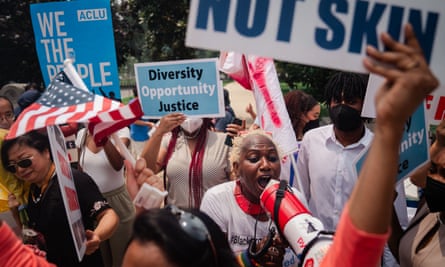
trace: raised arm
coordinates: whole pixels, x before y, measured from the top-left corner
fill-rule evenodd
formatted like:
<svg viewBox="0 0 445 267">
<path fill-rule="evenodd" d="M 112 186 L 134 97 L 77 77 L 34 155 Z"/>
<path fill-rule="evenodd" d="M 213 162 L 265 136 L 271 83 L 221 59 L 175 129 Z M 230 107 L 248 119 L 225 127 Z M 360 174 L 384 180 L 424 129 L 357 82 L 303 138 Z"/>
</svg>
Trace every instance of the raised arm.
<svg viewBox="0 0 445 267">
<path fill-rule="evenodd" d="M 153 134 L 145 144 L 143 149 L 141 153 L 141 157 L 145 159 L 147 164 L 147 167 L 152 170 L 156 173 L 160 171 L 161 166 L 160 165 L 165 157 L 166 151 L 161 151 L 161 144 L 163 136 L 167 133 L 171 131 L 176 127 L 180 125 L 185 119 L 185 115 L 178 113 L 172 113 L 168 114 L 161 118 L 160 122 Z"/>
<path fill-rule="evenodd" d="M 0 263 L 4 266 L 27 267 L 39 266 L 42 267 L 55 267 L 55 265 L 47 262 L 42 252 L 29 246 L 23 244 L 21 240 L 19 239 L 8 225 L 1 220 L 0 221 Z"/>
<path fill-rule="evenodd" d="M 416 109 L 424 100 L 426 96 L 438 87 L 438 81 L 429 68 L 422 52 L 411 25 L 405 25 L 405 44 L 398 43 L 385 33 L 381 35 L 381 39 L 387 48 L 387 52 L 380 52 L 372 47 L 367 47 L 368 58 L 364 60 L 364 66 L 372 73 L 383 76 L 386 80 L 376 93 L 376 116 L 375 135 L 366 160 L 350 199 L 349 213 L 353 224 L 359 229 L 371 233 L 384 233 L 388 231 L 391 218 L 394 187 L 396 179 L 399 156 L 399 147 L 406 121 Z"/>
</svg>

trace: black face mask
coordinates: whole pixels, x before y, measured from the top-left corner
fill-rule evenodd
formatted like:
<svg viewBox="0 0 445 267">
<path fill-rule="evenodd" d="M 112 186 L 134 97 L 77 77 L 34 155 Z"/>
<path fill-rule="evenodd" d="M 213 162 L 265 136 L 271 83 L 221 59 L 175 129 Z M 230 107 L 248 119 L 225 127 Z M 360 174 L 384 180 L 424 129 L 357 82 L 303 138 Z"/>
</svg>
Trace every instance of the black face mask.
<svg viewBox="0 0 445 267">
<path fill-rule="evenodd" d="M 342 131 L 347 132 L 353 131 L 361 127 L 363 122 L 359 111 L 345 104 L 341 104 L 330 108 L 329 113 L 331 119 L 335 127 Z"/>
<path fill-rule="evenodd" d="M 427 204 L 431 212 L 444 212 L 445 210 L 445 184 L 434 179 L 428 176 L 427 175 L 426 186 L 424 189 L 424 193 Z"/>
</svg>

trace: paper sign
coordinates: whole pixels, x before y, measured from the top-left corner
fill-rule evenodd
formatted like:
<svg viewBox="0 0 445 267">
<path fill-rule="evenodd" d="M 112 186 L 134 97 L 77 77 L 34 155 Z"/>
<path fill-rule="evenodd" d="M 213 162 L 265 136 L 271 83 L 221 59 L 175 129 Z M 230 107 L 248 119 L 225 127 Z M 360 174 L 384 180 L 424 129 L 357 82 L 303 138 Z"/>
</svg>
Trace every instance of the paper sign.
<svg viewBox="0 0 445 267">
<path fill-rule="evenodd" d="M 63 70 L 63 63 L 65 59 L 72 58 L 77 71 L 89 89 L 97 94 L 114 99 L 120 99 L 120 88 L 117 63 L 116 59 L 110 2 L 102 0 L 94 1 L 76 1 L 41 3 L 31 5 L 31 16 L 37 52 L 41 70 L 46 87 L 57 73 Z"/>
<path fill-rule="evenodd" d="M 397 181 L 407 177 L 416 170 L 427 162 L 429 161 L 429 138 L 426 124 L 425 109 L 424 105 L 421 105 L 410 118 L 406 123 L 405 130 L 400 146 L 399 152 L 400 156 L 399 157 Z M 357 173 L 359 173 L 365 160 L 368 151 L 365 151 L 357 157 L 357 161 L 355 164 Z"/>
<path fill-rule="evenodd" d="M 216 58 L 210 59 L 186 60 L 135 64 L 135 69 L 138 93 L 142 108 L 146 117 L 151 118 L 160 118 L 165 115 L 174 112 L 179 112 L 191 117 L 223 117 L 225 113 L 224 107 L 222 83 L 220 81 Z"/>
<path fill-rule="evenodd" d="M 58 180 L 67 216 L 68 221 L 74 242 L 79 261 L 80 262 L 85 254 L 86 246 L 86 242 L 85 229 L 83 224 L 82 217 L 76 190 L 73 179 L 70 162 L 67 153 L 63 134 L 59 126 L 55 125 L 56 126 L 47 126 L 48 136 L 50 143 L 51 151 L 55 165 Z"/>
<path fill-rule="evenodd" d="M 441 82 L 442 86 L 432 96 L 429 120 L 437 124 L 445 116 L 445 31 L 445 3 L 439 0 L 382 0 L 376 1 L 348 0 L 327 0 L 293 1 L 284 0 L 266 1 L 191 0 L 189 16 L 187 27 L 186 46 L 221 51 L 234 51 L 252 55 L 269 57 L 289 62 L 355 72 L 367 72 L 361 63 L 366 55 L 365 49 L 367 45 L 373 45 L 380 50 L 384 49 L 379 37 L 380 33 L 387 32 L 397 40 L 404 41 L 403 26 L 408 22 L 412 24 L 429 65 Z"/>
</svg>

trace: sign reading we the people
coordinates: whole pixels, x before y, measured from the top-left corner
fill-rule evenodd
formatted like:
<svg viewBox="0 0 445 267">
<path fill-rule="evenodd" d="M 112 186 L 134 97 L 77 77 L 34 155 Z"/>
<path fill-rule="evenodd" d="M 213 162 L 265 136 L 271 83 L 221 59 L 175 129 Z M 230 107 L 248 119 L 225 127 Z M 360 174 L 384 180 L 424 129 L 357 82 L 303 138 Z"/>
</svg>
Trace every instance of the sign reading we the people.
<svg viewBox="0 0 445 267">
<path fill-rule="evenodd" d="M 218 59 L 212 58 L 210 59 L 184 60 L 147 63 L 139 63 L 135 64 L 135 70 L 138 93 L 142 108 L 146 117 L 153 118 L 160 118 L 168 113 L 179 112 L 191 117 L 224 117 L 223 91 L 217 66 Z"/>
<path fill-rule="evenodd" d="M 77 72 L 91 91 L 109 98 L 120 99 L 120 89 L 117 63 L 116 59 L 110 2 L 103 0 L 83 1 L 54 2 L 34 4 L 30 5 L 31 16 L 35 39 L 35 44 L 44 81 L 47 86 L 57 73 L 63 69 L 63 61 L 68 58 L 73 59 Z"/>
</svg>

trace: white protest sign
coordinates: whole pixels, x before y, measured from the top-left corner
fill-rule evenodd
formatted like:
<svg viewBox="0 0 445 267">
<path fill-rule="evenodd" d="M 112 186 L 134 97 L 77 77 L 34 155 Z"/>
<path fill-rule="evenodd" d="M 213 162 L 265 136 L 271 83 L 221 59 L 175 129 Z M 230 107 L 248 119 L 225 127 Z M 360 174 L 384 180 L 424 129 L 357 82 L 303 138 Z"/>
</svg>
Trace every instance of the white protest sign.
<svg viewBox="0 0 445 267">
<path fill-rule="evenodd" d="M 445 84 L 445 19 L 441 18 L 445 13 L 445 4 L 438 0 L 389 0 L 371 1 L 349 0 L 316 0 L 306 1 L 284 0 L 233 1 L 225 0 L 191 0 L 187 31 L 186 46 L 216 50 L 231 51 L 271 57 L 285 61 L 356 72 L 366 72 L 361 62 L 365 56 L 365 47 L 369 44 L 383 51 L 383 46 L 379 40 L 379 33 L 388 32 L 397 40 L 403 40 L 403 26 L 408 22 L 412 24 L 430 66 L 439 79 Z M 445 88 L 443 85 L 431 98 L 431 120 L 441 120 L 445 112 L 445 96 Z"/>
<path fill-rule="evenodd" d="M 85 253 L 86 247 L 86 241 L 85 230 L 82 219 L 82 216 L 77 196 L 77 192 L 75 187 L 69 159 L 67 153 L 63 134 L 59 126 L 56 125 L 52 126 L 47 126 L 48 136 L 50 143 L 51 151 L 56 169 L 57 176 L 67 216 L 68 221 L 79 261 L 81 261 Z"/>
</svg>

